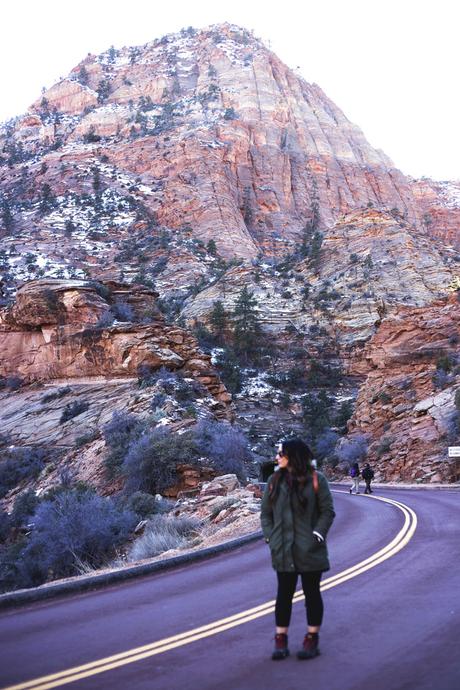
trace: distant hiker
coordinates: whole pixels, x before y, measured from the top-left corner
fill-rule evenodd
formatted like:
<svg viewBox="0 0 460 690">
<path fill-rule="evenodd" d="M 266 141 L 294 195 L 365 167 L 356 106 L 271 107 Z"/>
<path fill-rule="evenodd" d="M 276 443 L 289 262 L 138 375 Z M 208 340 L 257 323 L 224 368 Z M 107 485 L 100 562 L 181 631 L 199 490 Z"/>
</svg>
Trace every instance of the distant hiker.
<svg viewBox="0 0 460 690">
<path fill-rule="evenodd" d="M 352 485 L 349 490 L 349 493 L 352 494 L 354 488 L 356 494 L 359 494 L 359 481 L 360 473 L 359 466 L 356 461 L 350 468 L 350 476 L 352 479 Z"/>
<path fill-rule="evenodd" d="M 308 629 L 303 641 L 302 649 L 296 654 L 299 659 L 311 659 L 319 654 L 319 631 L 323 618 L 323 603 L 320 591 L 320 582 L 323 572 L 330 569 L 325 537 L 335 517 L 333 502 L 328 483 L 324 475 L 312 467 L 312 451 L 299 437 L 280 442 L 276 458 L 278 470 L 269 477 L 262 500 L 261 521 L 264 537 L 270 548 L 273 567 L 277 573 L 278 585 L 275 612 L 276 633 L 272 660 L 283 659 L 289 655 L 288 640 L 288 628 L 290 623 L 293 597 L 300 574 L 305 601 Z"/>
<path fill-rule="evenodd" d="M 371 468 L 369 464 L 370 463 L 367 463 L 362 471 L 362 476 L 365 481 L 366 485 L 365 491 L 364 492 L 365 494 L 369 494 L 373 493 L 372 489 L 371 488 L 371 482 L 374 477 L 374 472 Z"/>
</svg>

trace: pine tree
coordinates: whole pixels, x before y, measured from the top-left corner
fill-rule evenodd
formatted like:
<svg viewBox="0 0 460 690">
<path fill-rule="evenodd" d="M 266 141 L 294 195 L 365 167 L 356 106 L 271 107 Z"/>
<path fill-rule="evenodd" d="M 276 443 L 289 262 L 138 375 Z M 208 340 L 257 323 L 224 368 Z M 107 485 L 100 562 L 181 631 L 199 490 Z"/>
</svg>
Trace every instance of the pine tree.
<svg viewBox="0 0 460 690">
<path fill-rule="evenodd" d="M 220 340 L 222 339 L 226 330 L 228 326 L 228 315 L 221 301 L 218 300 L 213 303 L 213 308 L 210 314 L 210 322 L 212 333 Z"/>
<path fill-rule="evenodd" d="M 43 183 L 41 190 L 41 199 L 39 207 L 41 213 L 45 214 L 51 211 L 55 204 L 55 198 L 52 191 L 51 186 L 47 183 Z"/>
<path fill-rule="evenodd" d="M 11 212 L 10 204 L 6 198 L 3 198 L 1 202 L 1 213 L 2 223 L 8 234 L 12 230 L 14 222 L 13 216 Z"/>
<path fill-rule="evenodd" d="M 325 391 L 320 391 L 317 395 L 310 393 L 305 395 L 302 399 L 302 405 L 303 419 L 309 435 L 314 439 L 328 426 L 330 419 L 329 411 L 331 406 L 331 400 Z"/>
<path fill-rule="evenodd" d="M 72 220 L 68 219 L 67 218 L 65 225 L 65 236 L 69 238 L 73 236 L 72 235 L 76 228 Z"/>
<path fill-rule="evenodd" d="M 101 189 L 101 180 L 99 167 L 95 166 L 92 168 L 93 182 L 93 188 L 96 195 L 96 196 L 100 193 Z"/>
<path fill-rule="evenodd" d="M 211 240 L 209 240 L 206 246 L 207 250 L 210 255 L 215 256 L 217 255 L 217 247 L 215 242 L 212 238 Z"/>
<path fill-rule="evenodd" d="M 253 219 L 253 214 L 251 204 L 251 188 L 248 186 L 243 189 L 243 218 L 245 223 L 247 227 L 251 226 Z"/>
<path fill-rule="evenodd" d="M 323 235 L 318 231 L 313 235 L 310 251 L 310 258 L 313 269 L 317 272 L 319 268 L 320 253 L 323 240 Z"/>
<path fill-rule="evenodd" d="M 83 85 L 87 85 L 89 80 L 89 75 L 84 65 L 80 68 L 80 69 L 78 73 L 78 81 Z"/>
<path fill-rule="evenodd" d="M 233 314 L 235 351 L 246 360 L 254 358 L 260 348 L 260 344 L 262 333 L 262 329 L 257 311 L 257 301 L 249 290 L 245 286 L 240 293 L 236 302 Z"/>
</svg>

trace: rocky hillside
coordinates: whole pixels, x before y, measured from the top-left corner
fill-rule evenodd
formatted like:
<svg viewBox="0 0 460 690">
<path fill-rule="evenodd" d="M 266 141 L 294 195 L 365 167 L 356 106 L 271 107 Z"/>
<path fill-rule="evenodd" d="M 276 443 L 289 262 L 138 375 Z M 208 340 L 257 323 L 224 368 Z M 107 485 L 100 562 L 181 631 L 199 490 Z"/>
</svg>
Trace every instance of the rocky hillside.
<svg viewBox="0 0 460 690">
<path fill-rule="evenodd" d="M 368 459 L 384 479 L 427 481 L 458 481 L 460 475 L 457 459 L 448 457 L 448 446 L 459 444 L 458 420 L 460 409 L 460 358 L 459 353 L 460 331 L 460 303 L 455 294 L 449 298 L 434 302 L 429 307 L 419 308 L 401 307 L 397 313 L 384 320 L 374 337 L 370 339 L 351 366 L 355 373 L 365 373 L 366 379 L 359 392 L 354 414 L 349 424 L 350 436 L 363 433 L 373 440 L 369 449 Z"/>
<path fill-rule="evenodd" d="M 132 414 L 149 419 L 153 428 L 158 423 L 171 425 L 178 429 L 200 418 L 207 418 L 231 421 L 235 417 L 230 397 L 208 357 L 201 352 L 195 339 L 184 329 L 166 324 L 156 305 L 156 293 L 143 287 L 134 288 L 115 283 L 90 283 L 82 281 L 59 281 L 43 280 L 28 283 L 18 291 L 16 302 L 0 314 L 0 331 L 3 345 L 0 359 L 2 422 L 2 437 L 17 445 L 48 447 L 61 450 L 80 479 L 106 481 L 99 456 L 104 446 L 101 433 L 115 411 Z M 149 381 L 161 369 L 180 374 L 180 379 L 170 385 L 169 396 L 161 392 L 157 406 L 152 407 L 152 397 L 162 389 L 160 379 Z"/>
<path fill-rule="evenodd" d="M 391 314 L 400 304 L 421 306 L 446 294 L 453 275 L 452 269 L 447 265 L 428 237 L 421 231 L 416 230 L 401 216 L 371 209 L 365 209 L 341 216 L 333 226 L 325 231 L 320 253 L 316 263 L 299 257 L 275 264 L 259 262 L 230 269 L 219 279 L 193 297 L 186 300 L 182 313 L 189 324 L 195 319 L 205 320 L 216 300 L 220 300 L 230 311 L 233 307 L 242 284 L 250 285 L 250 289 L 263 307 L 259 315 L 267 331 L 278 334 L 290 326 L 305 334 L 313 326 L 323 327 L 334 333 L 340 342 L 354 344 L 369 337 L 385 315 Z"/>
</svg>

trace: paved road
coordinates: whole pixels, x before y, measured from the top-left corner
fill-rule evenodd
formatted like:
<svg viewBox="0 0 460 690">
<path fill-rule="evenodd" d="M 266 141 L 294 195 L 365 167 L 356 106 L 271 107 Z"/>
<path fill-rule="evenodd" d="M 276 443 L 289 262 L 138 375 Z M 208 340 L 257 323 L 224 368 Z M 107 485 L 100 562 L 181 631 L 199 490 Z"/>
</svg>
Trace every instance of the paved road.
<svg viewBox="0 0 460 690">
<path fill-rule="evenodd" d="M 3 612 L 0 616 L 0 688 L 18 684 L 102 659 L 100 669 L 94 664 L 78 673 L 25 686 L 31 688 L 67 687 L 84 690 L 177 690 L 272 690 L 299 690 L 307 685 L 320 690 L 456 690 L 460 689 L 460 538 L 460 491 L 392 491 L 378 493 L 408 506 L 414 513 L 362 495 L 334 494 L 337 516 L 328 541 L 333 568 L 325 577 L 325 619 L 321 636 L 322 656 L 302 663 L 293 656 L 281 662 L 271 662 L 273 615 L 263 606 L 274 598 L 275 582 L 266 545 L 260 541 L 212 559 L 96 591 Z M 292 652 L 299 646 L 305 630 L 304 606 L 300 601 L 294 605 L 290 637 Z M 217 632 L 214 624 L 193 642 L 180 634 L 230 618 Z M 260 605 L 260 611 L 246 616 L 246 622 L 239 624 L 231 617 Z M 339 574 L 368 559 L 366 565 L 334 579 Z M 378 564 L 372 555 L 384 549 Z M 415 515 L 419 522 L 411 539 Z M 177 641 L 153 643 L 177 636 Z M 396 537 L 394 553 L 388 545 Z"/>
</svg>

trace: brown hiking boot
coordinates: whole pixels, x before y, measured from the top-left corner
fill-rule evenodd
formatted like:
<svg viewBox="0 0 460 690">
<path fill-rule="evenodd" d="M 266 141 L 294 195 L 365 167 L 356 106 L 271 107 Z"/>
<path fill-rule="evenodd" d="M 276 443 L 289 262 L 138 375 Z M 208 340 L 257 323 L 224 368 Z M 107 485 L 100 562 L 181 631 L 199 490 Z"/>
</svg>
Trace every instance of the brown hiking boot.
<svg viewBox="0 0 460 690">
<path fill-rule="evenodd" d="M 315 657 L 319 655 L 320 651 L 318 646 L 319 642 L 319 637 L 317 633 L 307 633 L 304 638 L 303 643 L 302 649 L 297 652 L 297 659 L 310 659 Z"/>
<path fill-rule="evenodd" d="M 272 660 L 278 660 L 283 659 L 289 656 L 288 642 L 288 638 L 287 634 L 281 633 L 275 635 L 275 644 L 274 649 L 272 655 Z"/>
</svg>

